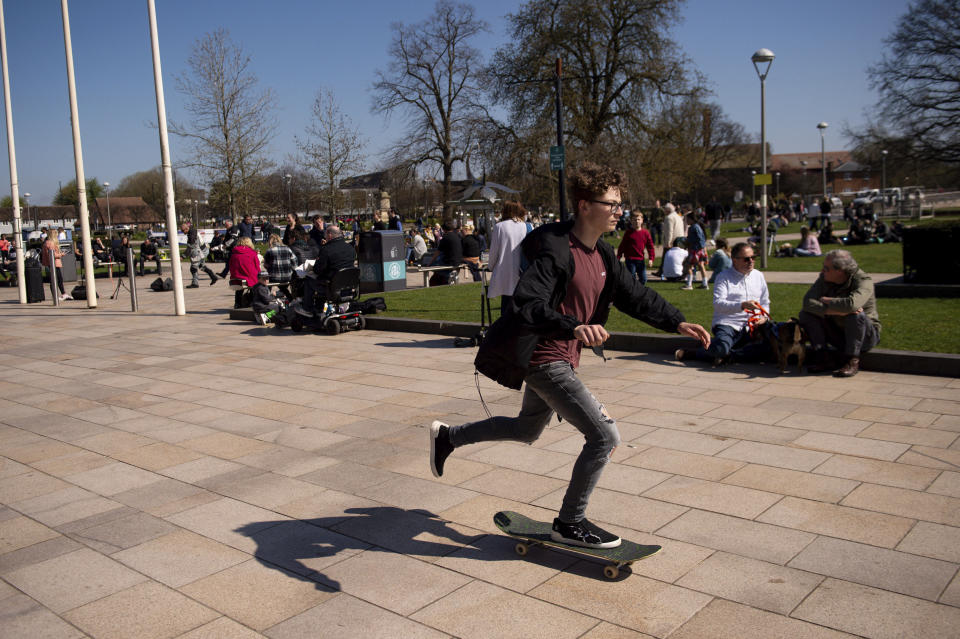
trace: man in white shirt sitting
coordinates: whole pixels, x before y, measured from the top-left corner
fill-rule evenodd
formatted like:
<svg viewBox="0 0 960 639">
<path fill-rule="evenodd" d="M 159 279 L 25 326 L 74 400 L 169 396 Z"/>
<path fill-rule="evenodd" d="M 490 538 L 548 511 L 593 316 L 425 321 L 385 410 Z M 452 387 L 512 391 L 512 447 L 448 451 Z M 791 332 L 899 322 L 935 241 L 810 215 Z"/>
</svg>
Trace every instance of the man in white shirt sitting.
<svg viewBox="0 0 960 639">
<path fill-rule="evenodd" d="M 684 244 L 684 238 L 680 237 L 674 239 L 672 248 L 669 249 L 664 256 L 662 264 L 662 280 L 671 281 L 680 281 L 684 275 L 684 270 L 683 266 L 688 254 L 687 250 L 683 248 Z"/>
<path fill-rule="evenodd" d="M 726 363 L 733 357 L 739 361 L 759 361 L 768 354 L 768 345 L 757 330 L 752 336 L 748 320 L 752 315 L 747 311 L 765 311 L 769 314 L 770 304 L 768 288 L 762 273 L 754 269 L 754 250 L 749 244 L 742 242 L 734 246 L 731 253 L 733 266 L 721 272 L 715 280 L 713 297 L 714 311 L 712 323 L 713 339 L 708 349 L 699 348 L 695 350 L 677 350 L 674 357 L 678 360 L 693 359 L 712 362 L 715 366 Z M 756 324 L 762 324 L 769 318 L 761 313 Z"/>
</svg>

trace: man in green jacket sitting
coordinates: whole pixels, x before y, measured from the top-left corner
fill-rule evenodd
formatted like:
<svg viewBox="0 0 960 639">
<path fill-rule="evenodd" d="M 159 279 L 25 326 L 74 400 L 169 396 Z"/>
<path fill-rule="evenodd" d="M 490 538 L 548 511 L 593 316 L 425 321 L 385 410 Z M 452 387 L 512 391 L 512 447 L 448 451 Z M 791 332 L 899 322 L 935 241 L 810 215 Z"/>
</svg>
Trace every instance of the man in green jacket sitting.
<svg viewBox="0 0 960 639">
<path fill-rule="evenodd" d="M 803 308 L 798 318 L 811 343 L 811 365 L 807 368 L 811 372 L 820 372 L 833 368 L 825 356 L 828 343 L 843 354 L 843 364 L 832 373 L 837 377 L 852 377 L 859 371 L 860 355 L 877 345 L 879 341 L 881 328 L 872 278 L 861 270 L 849 251 L 844 250 L 834 250 L 826 253 L 821 273 L 804 297 Z"/>
</svg>

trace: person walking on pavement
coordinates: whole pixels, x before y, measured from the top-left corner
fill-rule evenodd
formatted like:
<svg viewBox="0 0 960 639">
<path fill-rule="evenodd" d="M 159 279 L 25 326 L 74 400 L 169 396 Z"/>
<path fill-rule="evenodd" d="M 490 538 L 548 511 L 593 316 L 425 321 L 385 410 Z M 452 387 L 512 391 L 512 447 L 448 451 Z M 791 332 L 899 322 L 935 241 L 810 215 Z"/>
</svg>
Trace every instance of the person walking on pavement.
<svg viewBox="0 0 960 639">
<path fill-rule="evenodd" d="M 205 265 L 205 260 L 209 250 L 206 244 L 201 239 L 198 232 L 189 221 L 182 224 L 182 230 L 187 236 L 187 250 L 190 261 L 190 271 L 192 278 L 191 284 L 186 288 L 199 288 L 199 283 L 198 272 L 202 269 L 210 278 L 210 285 L 215 284 L 219 278 L 210 268 Z"/>
<path fill-rule="evenodd" d="M 233 249 L 237 242 L 240 236 L 240 229 L 233 224 L 232 220 L 225 220 L 225 226 L 223 247 L 226 252 L 224 270 L 219 274 L 219 278 L 227 278 L 229 274 L 229 265 L 230 259 Z"/>
<path fill-rule="evenodd" d="M 475 362 L 478 371 L 503 385 L 518 390 L 526 383 L 520 413 L 517 417 L 495 416 L 476 422 L 452 427 L 436 420 L 429 429 L 431 472 L 442 477 L 447 457 L 458 447 L 480 442 L 509 440 L 531 443 L 537 440 L 555 413 L 583 433 L 586 441 L 579 455 L 559 513 L 553 523 L 551 538 L 559 542 L 590 548 L 618 547 L 620 538 L 585 519 L 589 498 L 620 439 L 616 424 L 576 374 L 583 345 L 599 353 L 609 334 L 604 327 L 611 306 L 663 330 L 693 337 L 707 347 L 711 336 L 702 326 L 687 323 L 682 313 L 634 278 L 616 258 L 613 248 L 600 238 L 615 228 L 622 206 L 625 176 L 617 170 L 586 162 L 569 177 L 573 220 L 543 225 L 530 233 L 521 245 L 528 264 L 513 293 L 514 312 L 500 317 L 490 328 L 480 346 Z"/>
</svg>

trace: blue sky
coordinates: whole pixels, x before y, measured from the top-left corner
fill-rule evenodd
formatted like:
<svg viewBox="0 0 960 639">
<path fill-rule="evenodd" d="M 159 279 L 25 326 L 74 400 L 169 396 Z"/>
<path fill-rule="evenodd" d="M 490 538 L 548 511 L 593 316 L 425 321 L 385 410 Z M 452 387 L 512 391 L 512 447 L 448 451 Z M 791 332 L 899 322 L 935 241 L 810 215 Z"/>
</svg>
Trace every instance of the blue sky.
<svg viewBox="0 0 960 639">
<path fill-rule="evenodd" d="M 883 41 L 908 6 L 905 0 L 806 0 L 689 0 L 682 11 L 685 20 L 672 31 L 677 44 L 708 79 L 716 100 L 731 118 L 759 134 L 759 82 L 749 58 L 761 46 L 773 50 L 777 56 L 767 80 L 767 134 L 775 153 L 819 150 L 818 121 L 828 121 L 827 150 L 845 149 L 841 123 L 862 123 L 863 113 L 877 98 L 868 86 L 864 70 L 881 57 Z M 433 1 L 333 0 L 156 0 L 168 119 L 183 120 L 182 98 L 175 90 L 174 77 L 182 72 L 193 43 L 208 32 L 225 27 L 250 57 L 261 84 L 276 91 L 279 125 L 271 157 L 281 162 L 295 150 L 293 139 L 308 123 L 313 97 L 320 86 L 331 88 L 368 140 L 368 166 L 377 167 L 380 151 L 403 134 L 403 118 L 387 121 L 370 113 L 370 89 L 376 69 L 385 69 L 392 22 L 418 22 L 432 13 Z M 85 175 L 116 184 L 125 176 L 160 164 L 157 132 L 148 126 L 156 117 L 146 1 L 142 0 L 72 0 L 70 17 Z M 31 204 L 50 204 L 59 183 L 75 178 L 60 5 L 56 0 L 5 0 L 4 5 L 20 192 L 31 192 Z M 475 4 L 479 15 L 490 24 L 491 33 L 476 45 L 488 53 L 507 37 L 506 15 L 520 7 L 518 0 L 487 0 Z M 6 152 L 0 160 L 0 193 L 9 193 L 9 170 Z M 182 144 L 171 135 L 173 162 L 182 156 Z M 4 143 L 7 126 L 0 121 Z"/>
</svg>

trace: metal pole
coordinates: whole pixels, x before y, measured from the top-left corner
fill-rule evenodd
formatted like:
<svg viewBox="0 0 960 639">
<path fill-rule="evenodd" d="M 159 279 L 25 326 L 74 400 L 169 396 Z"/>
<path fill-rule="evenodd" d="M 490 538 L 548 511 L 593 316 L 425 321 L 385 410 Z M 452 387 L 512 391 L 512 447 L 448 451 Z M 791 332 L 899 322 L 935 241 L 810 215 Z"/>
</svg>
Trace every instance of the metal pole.
<svg viewBox="0 0 960 639">
<path fill-rule="evenodd" d="M 106 191 L 106 200 L 108 220 L 109 237 L 112 243 L 113 235 L 113 230 L 111 213 L 110 209 L 109 192 L 109 183 L 105 183 Z"/>
<path fill-rule="evenodd" d="M 128 247 L 127 250 L 127 266 L 131 299 L 131 309 L 134 313 L 138 311 L 138 302 L 136 290 L 136 286 L 134 264 L 133 249 Z"/>
<path fill-rule="evenodd" d="M 147 0 L 151 39 L 160 142 L 165 191 L 166 222 L 171 253 L 171 265 L 174 287 L 175 315 L 185 315 L 183 287 L 178 240 L 172 176 L 172 167 L 169 152 L 167 125 L 156 19 L 155 5 L 154 0 Z"/>
<path fill-rule="evenodd" d="M 563 148 L 563 131 L 562 108 L 562 62 L 560 57 L 556 57 L 555 95 L 556 122 L 557 128 L 557 146 Z M 569 216 L 566 203 L 565 190 L 565 169 L 561 168 L 558 172 L 558 191 L 560 214 L 561 221 L 566 221 Z"/>
<path fill-rule="evenodd" d="M 97 304 L 97 299 L 93 266 L 88 207 L 85 188 L 85 180 L 82 157 L 82 151 L 78 115 L 74 72 L 67 0 L 61 0 L 62 18 L 63 23 L 69 97 L 74 148 L 74 152 L 81 230 L 81 238 L 83 249 L 83 257 L 84 271 L 90 275 L 85 278 L 87 303 L 88 308 L 95 308 Z"/>
<path fill-rule="evenodd" d="M 16 266 L 19 304 L 27 304 L 25 277 L 21 213 L 19 202 L 19 190 L 14 137 L 13 121 L 10 91 L 6 44 L 5 26 L 2 0 L 0 0 L 0 62 L 2 62 L 3 87 L 4 93 L 9 165 L 13 214 L 13 224 L 14 242 L 16 253 Z"/>
<path fill-rule="evenodd" d="M 885 217 L 886 192 L 885 194 L 886 187 L 885 168 L 885 164 L 887 152 L 884 150 L 882 153 L 882 173 L 881 196 L 881 205 L 882 211 L 881 215 Z"/>
<path fill-rule="evenodd" d="M 825 129 L 821 128 L 821 154 L 822 176 L 822 192 L 823 200 L 825 201 L 827 196 L 826 181 L 825 147 L 824 134 L 824 130 Z"/>
<path fill-rule="evenodd" d="M 767 217 L 768 213 L 767 204 L 767 187 L 766 183 L 767 163 L 766 141 L 765 134 L 765 79 L 761 79 L 761 135 L 762 157 L 762 174 L 764 177 L 764 182 L 762 186 L 761 195 L 761 268 L 765 269 L 767 265 L 768 242 L 767 225 Z"/>
<path fill-rule="evenodd" d="M 50 265 L 48 269 L 50 276 L 50 283 L 51 293 L 54 302 L 54 306 L 59 307 L 60 305 L 60 298 L 57 283 L 57 279 L 55 263 L 55 249 L 50 249 L 49 254 Z"/>
</svg>

